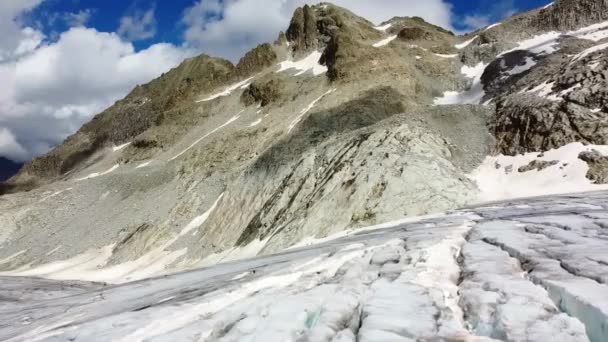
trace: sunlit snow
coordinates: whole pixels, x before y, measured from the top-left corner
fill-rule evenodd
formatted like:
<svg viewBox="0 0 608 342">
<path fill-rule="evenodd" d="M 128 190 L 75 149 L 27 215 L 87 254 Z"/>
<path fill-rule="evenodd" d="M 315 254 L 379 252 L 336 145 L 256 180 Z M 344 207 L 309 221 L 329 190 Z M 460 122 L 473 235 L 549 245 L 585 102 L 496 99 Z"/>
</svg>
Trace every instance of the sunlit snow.
<svg viewBox="0 0 608 342">
<path fill-rule="evenodd" d="M 379 31 L 383 31 L 383 32 L 385 31 L 393 25 L 390 23 L 380 26 L 375 27 L 373 28 Z"/>
<path fill-rule="evenodd" d="M 302 109 L 298 116 L 291 122 L 288 129 L 288 133 L 290 133 L 295 126 L 301 121 L 305 114 L 309 112 L 316 104 L 318 102 L 324 97 L 329 94 L 330 94 L 336 90 L 337 89 L 331 89 L 326 92 L 311 102 L 306 108 Z"/>
<path fill-rule="evenodd" d="M 207 137 L 215 133 L 221 129 L 229 125 L 233 122 L 239 119 L 240 115 L 244 110 L 241 110 L 241 111 L 231 118 L 226 122 L 220 126 L 214 129 L 198 139 L 185 149 L 170 159 L 168 161 L 172 161 L 176 159 L 185 153 Z"/>
<path fill-rule="evenodd" d="M 118 146 L 113 146 L 112 148 L 113 152 L 116 152 L 121 150 L 125 148 L 131 144 L 131 142 L 127 142 L 129 143 L 125 143 Z"/>
<path fill-rule="evenodd" d="M 397 35 L 393 35 L 384 39 L 373 44 L 373 47 L 379 48 L 387 45 L 391 42 L 397 38 Z"/>
<path fill-rule="evenodd" d="M 82 178 L 79 178 L 75 180 L 77 181 L 81 181 L 90 179 L 95 178 L 106 175 L 114 171 L 119 168 L 120 164 L 116 164 L 109 169 L 103 172 L 98 172 L 92 173 Z"/>
<path fill-rule="evenodd" d="M 213 100 L 217 98 L 227 96 L 231 94 L 234 90 L 248 86 L 249 82 L 255 77 L 251 77 L 247 79 L 232 85 L 226 88 L 221 92 L 212 95 L 206 98 L 196 101 L 197 103 L 209 101 Z"/>
<path fill-rule="evenodd" d="M 470 44 L 478 38 L 478 36 L 475 36 L 472 38 L 471 39 L 459 44 L 456 44 L 455 47 L 460 50 L 461 49 L 463 49 L 470 45 Z"/>
<path fill-rule="evenodd" d="M 489 156 L 469 177 L 477 183 L 481 191 L 478 201 L 481 202 L 544 195 L 581 192 L 608 189 L 608 185 L 600 185 L 594 184 L 585 176 L 589 168 L 586 162 L 578 158 L 579 154 L 584 151 L 596 150 L 603 154 L 608 156 L 608 146 L 598 145 L 584 145 L 580 143 L 572 143 L 562 147 L 545 152 L 539 158 L 540 152 L 534 152 L 513 156 Z M 551 166 L 540 171 L 534 170 L 521 173 L 517 170 L 537 159 L 544 161 L 558 161 L 557 165 Z"/>
<path fill-rule="evenodd" d="M 461 73 L 472 80 L 471 86 L 466 90 L 461 92 L 455 91 L 448 91 L 444 92 L 443 96 L 434 99 L 434 105 L 470 104 L 479 104 L 485 95 L 485 92 L 481 81 L 481 77 L 487 65 L 481 62 L 472 67 L 466 66 L 466 65 L 461 68 Z"/>
<path fill-rule="evenodd" d="M 278 73 L 294 69 L 300 71 L 293 76 L 299 76 L 304 74 L 309 71 L 312 71 L 313 75 L 316 76 L 321 75 L 327 72 L 327 67 L 318 63 L 323 53 L 319 51 L 314 51 L 306 57 L 298 61 L 287 60 L 279 63 L 279 70 L 275 71 Z"/>
</svg>

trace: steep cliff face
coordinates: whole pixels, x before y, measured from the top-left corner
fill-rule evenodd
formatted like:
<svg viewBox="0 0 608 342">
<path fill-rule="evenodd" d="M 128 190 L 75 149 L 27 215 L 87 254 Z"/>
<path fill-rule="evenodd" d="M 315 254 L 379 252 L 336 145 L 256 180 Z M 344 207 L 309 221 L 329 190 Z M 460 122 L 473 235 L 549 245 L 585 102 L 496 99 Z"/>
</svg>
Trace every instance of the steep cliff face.
<svg viewBox="0 0 608 342">
<path fill-rule="evenodd" d="M 585 0 L 581 1 L 577 0 L 557 0 L 551 5 L 542 9 L 539 14 L 535 24 L 539 29 L 554 29 L 562 31 L 570 30 L 608 20 L 608 1 L 604 0 L 593 0 L 595 1 Z"/>
<path fill-rule="evenodd" d="M 343 9 L 328 3 L 296 9 L 288 29 L 272 44 L 262 44 L 245 55 L 237 65 L 204 55 L 189 60 L 148 84 L 136 87 L 128 96 L 98 116 L 53 151 L 28 163 L 5 187 L 16 193 L 0 197 L 0 269 L 30 268 L 68 259 L 79 273 L 99 270 L 133 280 L 166 271 L 211 264 L 240 257 L 280 251 L 299 241 L 414 215 L 435 213 L 463 206 L 477 199 L 479 182 L 473 173 L 493 150 L 510 155 L 525 152 L 540 152 L 575 142 L 606 144 L 607 82 L 605 51 L 608 28 L 590 9 L 573 22 L 563 8 L 601 9 L 588 0 L 579 2 L 557 1 L 553 6 L 518 15 L 462 37 L 416 18 L 396 17 L 378 26 Z M 593 178 L 602 179 L 603 158 L 593 158 Z M 561 17 L 559 23 L 544 29 L 541 24 L 551 16 Z M 495 171 L 510 175 L 514 165 L 497 165 Z M 542 171 L 565 166 L 549 161 Z M 541 171 L 523 168 L 523 173 Z"/>
</svg>

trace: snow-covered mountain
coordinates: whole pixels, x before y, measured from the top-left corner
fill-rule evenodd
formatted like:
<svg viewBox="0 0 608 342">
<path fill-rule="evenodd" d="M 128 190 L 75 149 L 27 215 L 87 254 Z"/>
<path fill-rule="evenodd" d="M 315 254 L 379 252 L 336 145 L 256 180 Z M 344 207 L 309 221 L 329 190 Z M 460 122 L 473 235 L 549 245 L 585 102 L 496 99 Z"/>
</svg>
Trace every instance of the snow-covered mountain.
<svg viewBox="0 0 608 342">
<path fill-rule="evenodd" d="M 140 85 L 46 155 L 27 163 L 15 177 L 0 185 L 0 292 L 7 314 L 1 318 L 0 335 L 6 339 L 149 340 L 159 339 L 348 341 L 353 340 L 476 340 L 541 341 L 546 339 L 603 341 L 608 339 L 608 292 L 604 284 L 606 242 L 602 229 L 608 226 L 604 193 L 571 195 L 478 207 L 483 202 L 608 189 L 608 0 L 559 0 L 549 6 L 518 15 L 461 37 L 418 18 L 396 17 L 378 26 L 328 2 L 297 9 L 287 30 L 274 42 L 258 46 L 236 63 L 203 55 L 190 59 L 148 84 Z M 148 279 L 191 269 L 191 273 Z M 279 297 L 288 305 L 271 308 Z M 473 205 L 475 209 L 445 212 Z M 420 215 L 440 215 L 420 221 Z M 369 229 L 384 224 L 388 230 Z M 160 324 L 170 314 L 176 319 Z M 417 222 L 403 227 L 404 219 Z"/>
</svg>

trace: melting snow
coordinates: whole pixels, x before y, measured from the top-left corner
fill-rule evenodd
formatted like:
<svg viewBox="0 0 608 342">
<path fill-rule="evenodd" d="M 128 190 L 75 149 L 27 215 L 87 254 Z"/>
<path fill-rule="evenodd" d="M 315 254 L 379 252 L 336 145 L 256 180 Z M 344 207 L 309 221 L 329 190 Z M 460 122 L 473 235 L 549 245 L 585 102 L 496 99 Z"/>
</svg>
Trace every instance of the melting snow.
<svg viewBox="0 0 608 342">
<path fill-rule="evenodd" d="M 296 61 L 289 60 L 279 63 L 280 68 L 276 71 L 277 73 L 292 69 L 300 71 L 293 76 L 298 76 L 302 75 L 308 71 L 312 71 L 312 73 L 316 76 L 323 74 L 327 72 L 327 67 L 320 64 L 319 63 L 322 53 L 318 51 L 314 51 L 309 55 L 302 60 Z"/>
<path fill-rule="evenodd" d="M 474 79 L 481 76 L 485 70 L 486 66 L 483 62 L 481 62 L 476 65 L 472 67 L 466 65 L 462 66 L 461 70 L 462 71 L 460 72 L 468 78 L 472 78 Z"/>
<path fill-rule="evenodd" d="M 497 26 L 501 25 L 500 21 L 499 23 L 497 23 L 490 25 L 488 27 L 487 26 L 485 30 L 488 30 Z"/>
<path fill-rule="evenodd" d="M 570 63 L 573 63 L 586 57 L 589 55 L 599 51 L 604 50 L 608 48 L 608 43 L 603 43 L 605 44 L 600 44 L 587 49 L 576 55 L 572 58 L 572 62 Z"/>
<path fill-rule="evenodd" d="M 481 192 L 479 202 L 545 195 L 591 191 L 608 189 L 608 185 L 595 185 L 586 176 L 588 165 L 577 157 L 581 152 L 595 149 L 604 155 L 608 155 L 608 146 L 596 145 L 585 146 L 580 143 L 572 143 L 557 149 L 544 152 L 542 157 L 538 157 L 540 152 L 535 152 L 514 156 L 508 156 L 500 155 L 487 157 L 480 167 L 473 171 L 470 178 L 476 182 Z M 535 170 L 521 173 L 517 172 L 519 168 L 537 159 L 547 161 L 557 160 L 559 163 L 539 171 Z M 511 169 L 510 173 L 505 169 Z"/>
<path fill-rule="evenodd" d="M 136 169 L 144 168 L 150 165 L 153 161 L 148 161 L 143 163 L 142 163 L 137 166 Z"/>
<path fill-rule="evenodd" d="M 552 93 L 552 89 L 554 85 L 554 82 L 545 81 L 537 86 L 529 90 L 523 90 L 519 92 L 521 93 L 525 92 L 530 93 L 534 93 L 539 96 L 542 97 L 546 97 L 550 94 Z"/>
<path fill-rule="evenodd" d="M 241 110 L 240 112 L 231 118 L 226 122 L 220 126 L 214 129 L 197 140 L 185 149 L 178 154 L 168 160 L 172 161 L 176 159 L 185 153 L 196 145 L 204 139 L 223 128 L 229 125 L 233 122 L 239 119 L 240 115 L 244 110 Z"/>
<path fill-rule="evenodd" d="M 557 50 L 558 40 L 562 35 L 562 33 L 553 31 L 547 33 L 541 34 L 525 40 L 518 42 L 518 47 L 505 51 L 497 56 L 501 56 L 513 51 L 520 50 L 527 50 L 533 53 L 538 54 L 551 54 Z"/>
<path fill-rule="evenodd" d="M 424 51 L 428 51 L 429 50 L 425 48 L 417 45 L 415 44 L 410 44 L 406 46 L 409 48 L 415 48 L 420 49 Z"/>
<path fill-rule="evenodd" d="M 262 121 L 261 117 L 260 119 L 258 119 L 250 124 L 249 127 L 253 127 L 259 125 Z"/>
<path fill-rule="evenodd" d="M 397 35 L 393 35 L 373 44 L 373 47 L 379 48 L 389 44 L 391 42 L 397 38 Z"/>
<path fill-rule="evenodd" d="M 20 251 L 15 253 L 3 259 L 0 259 L 0 265 L 6 264 L 7 263 L 13 260 L 19 256 L 28 251 L 26 250 L 22 250 Z"/>
<path fill-rule="evenodd" d="M 518 65 L 508 71 L 509 76 L 510 75 L 516 75 L 524 72 L 527 71 L 533 67 L 537 64 L 535 60 L 531 57 L 526 57 L 525 62 L 523 65 Z"/>
<path fill-rule="evenodd" d="M 473 79 L 470 88 L 467 90 L 462 92 L 452 91 L 448 91 L 444 92 L 443 96 L 434 100 L 434 105 L 470 104 L 478 104 L 483 98 L 485 94 L 481 80 L 481 77 L 487 65 L 481 62 L 479 64 L 473 67 L 466 66 L 466 65 L 461 68 L 461 73 L 467 77 Z"/>
<path fill-rule="evenodd" d="M 113 152 L 115 152 L 119 151 L 123 149 L 131 144 L 131 142 L 130 142 L 117 146 L 113 146 L 112 148 Z"/>
<path fill-rule="evenodd" d="M 589 64 L 588 63 L 588 67 L 593 70 L 595 70 L 600 64 L 600 62 L 596 61 L 597 62 L 593 62 Z"/>
<path fill-rule="evenodd" d="M 57 191 L 47 196 L 42 198 L 40 201 L 41 202 L 43 202 L 49 199 L 57 196 L 65 192 L 70 191 L 74 188 L 71 188 L 71 187 L 66 189 Z"/>
<path fill-rule="evenodd" d="M 303 116 L 311 110 L 316 104 L 319 101 L 324 97 L 329 94 L 334 92 L 337 89 L 333 89 L 329 90 L 310 103 L 307 107 L 303 109 L 297 117 L 291 122 L 289 126 L 288 133 L 290 133 L 293 128 L 302 120 Z"/>
<path fill-rule="evenodd" d="M 209 216 L 214 210 L 219 202 L 223 197 L 224 194 L 221 194 L 211 207 L 206 212 L 201 215 L 196 217 L 179 233 L 179 237 L 185 236 L 187 234 L 194 229 L 199 227 L 207 220 Z"/>
<path fill-rule="evenodd" d="M 379 31 L 383 31 L 383 32 L 385 31 L 393 25 L 390 23 L 384 25 L 382 26 L 378 26 L 373 28 Z"/>
<path fill-rule="evenodd" d="M 443 58 L 454 58 L 458 57 L 458 54 L 440 54 L 436 53 L 433 55 Z"/>
<path fill-rule="evenodd" d="M 223 91 L 210 96 L 204 99 L 196 101 L 197 103 L 209 101 L 213 100 L 217 98 L 226 96 L 230 95 L 233 91 L 237 89 L 242 88 L 249 85 L 249 82 L 255 77 L 250 77 L 250 78 L 232 85 L 224 89 Z"/>
<path fill-rule="evenodd" d="M 76 181 L 81 181 L 90 179 L 106 175 L 114 171 L 119 168 L 119 166 L 121 165 L 117 164 L 105 171 L 100 173 L 96 172 L 97 173 L 92 173 L 90 174 L 85 177 L 76 179 Z"/>
<path fill-rule="evenodd" d="M 603 39 L 608 38 L 608 21 L 599 23 L 592 25 L 573 31 L 568 32 L 565 34 L 578 37 L 578 38 L 590 40 L 594 41 L 598 41 Z"/>
<path fill-rule="evenodd" d="M 538 35 L 528 39 L 519 42 L 516 48 L 505 51 L 498 55 L 499 56 L 518 50 L 527 50 L 536 54 L 550 54 L 554 52 L 558 49 L 558 39 L 564 36 L 574 36 L 578 38 L 596 41 L 606 38 L 608 38 L 608 21 L 601 23 L 587 26 L 577 30 L 565 32 L 565 33 L 553 31 Z"/>
<path fill-rule="evenodd" d="M 473 38 L 469 40 L 459 44 L 456 44 L 455 47 L 460 50 L 461 49 L 463 49 L 470 45 L 470 44 L 478 38 L 478 36 L 474 36 Z"/>
</svg>

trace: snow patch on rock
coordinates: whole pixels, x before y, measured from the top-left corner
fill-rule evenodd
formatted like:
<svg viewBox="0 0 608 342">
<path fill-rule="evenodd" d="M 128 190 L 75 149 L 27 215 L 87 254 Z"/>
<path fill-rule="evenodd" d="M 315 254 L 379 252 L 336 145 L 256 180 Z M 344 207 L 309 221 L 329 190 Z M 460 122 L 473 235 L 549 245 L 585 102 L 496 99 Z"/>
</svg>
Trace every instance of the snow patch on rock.
<svg viewBox="0 0 608 342">
<path fill-rule="evenodd" d="M 212 95 L 206 98 L 196 101 L 197 103 L 210 101 L 218 98 L 228 96 L 235 90 L 243 87 L 249 83 L 254 77 L 251 77 L 247 79 L 234 84 L 230 86 L 229 86 L 222 91 L 218 93 Z"/>
<path fill-rule="evenodd" d="M 468 46 L 478 38 L 478 36 L 474 36 L 474 37 L 462 43 L 454 45 L 456 46 L 454 47 L 460 50 L 466 48 Z"/>
<path fill-rule="evenodd" d="M 545 152 L 539 158 L 540 152 L 533 152 L 515 156 L 500 155 L 487 157 L 481 165 L 468 176 L 476 182 L 481 192 L 478 198 L 478 202 L 482 202 L 545 195 L 582 192 L 608 189 L 608 185 L 600 185 L 594 184 L 585 176 L 589 169 L 588 165 L 577 157 L 581 152 L 595 149 L 604 154 L 608 154 L 608 146 L 598 145 L 590 145 L 586 146 L 580 143 L 572 143 L 562 147 Z M 551 161 L 558 160 L 558 164 L 539 171 L 535 170 L 521 173 L 517 170 L 537 159 L 543 161 Z"/>
<path fill-rule="evenodd" d="M 113 172 L 117 169 L 118 169 L 120 165 L 118 164 L 116 164 L 109 169 L 103 172 L 98 172 L 92 173 L 86 176 L 81 178 L 78 178 L 74 181 L 82 181 L 95 178 L 109 174 Z"/>
<path fill-rule="evenodd" d="M 384 39 L 373 44 L 373 47 L 377 48 L 382 47 L 387 45 L 391 42 L 397 38 L 397 35 L 393 35 Z"/>
<path fill-rule="evenodd" d="M 321 51 L 315 51 L 310 54 L 304 58 L 298 61 L 287 60 L 279 63 L 279 70 L 276 71 L 277 73 L 282 72 L 289 70 L 294 69 L 298 71 L 294 76 L 300 76 L 311 70 L 314 76 L 318 76 L 326 73 L 328 69 L 326 66 L 319 64 L 319 61 L 322 55 Z"/>
<path fill-rule="evenodd" d="M 209 136 L 215 133 L 225 127 L 229 125 L 233 122 L 239 119 L 240 115 L 244 110 L 242 110 L 234 116 L 232 117 L 226 122 L 220 126 L 214 129 L 200 138 L 198 139 L 185 149 L 170 159 L 168 161 L 172 161 L 184 154 L 200 142 Z"/>
<path fill-rule="evenodd" d="M 482 82 L 481 81 L 481 77 L 487 65 L 481 62 L 474 67 L 466 66 L 466 65 L 461 68 L 461 72 L 465 77 L 473 79 L 469 88 L 469 89 L 461 92 L 453 91 L 448 91 L 444 92 L 443 96 L 434 99 L 434 105 L 470 104 L 479 104 L 485 95 Z"/>
</svg>

